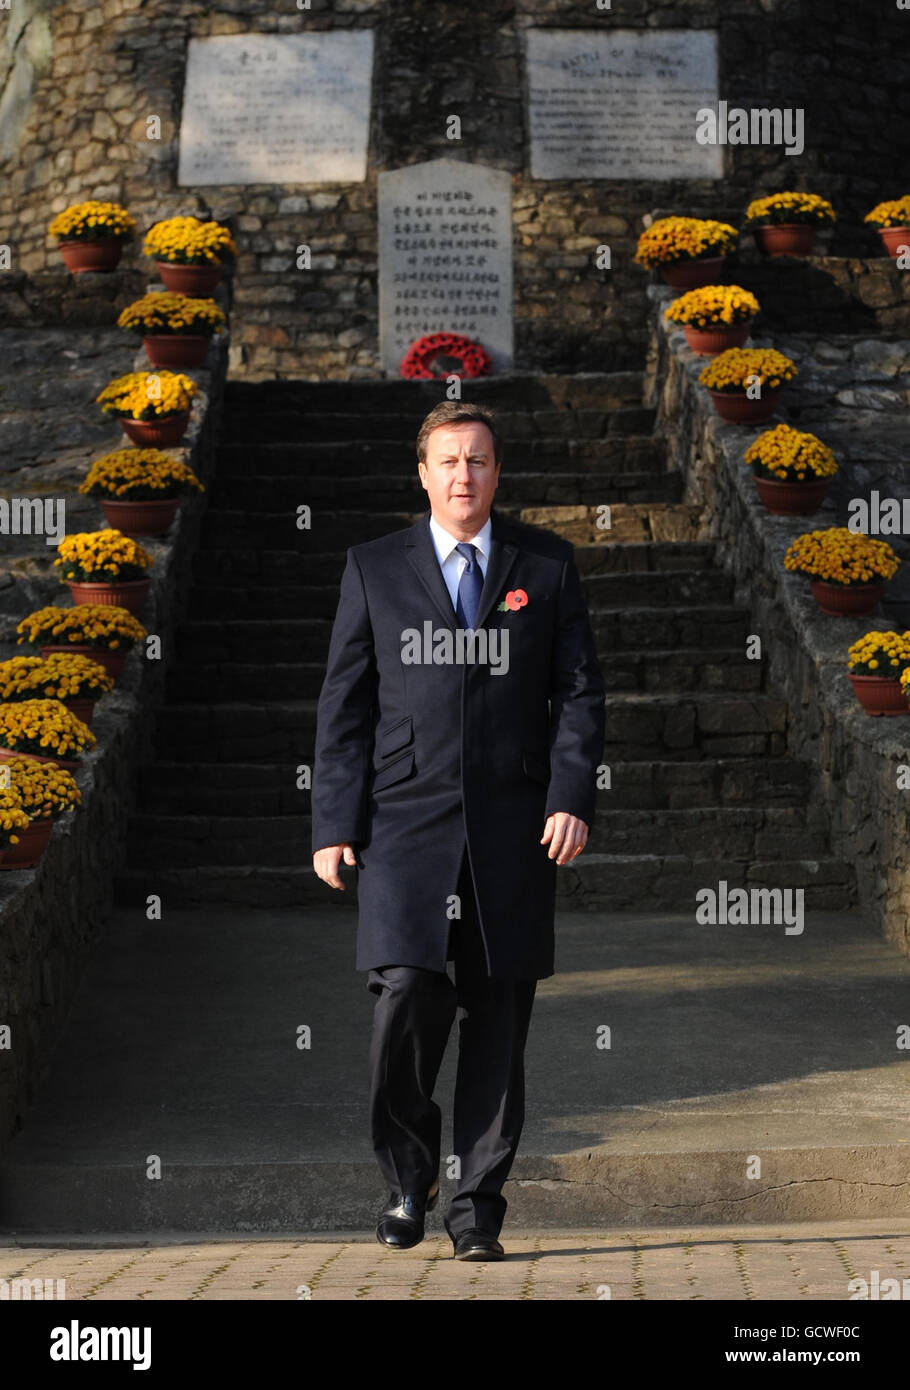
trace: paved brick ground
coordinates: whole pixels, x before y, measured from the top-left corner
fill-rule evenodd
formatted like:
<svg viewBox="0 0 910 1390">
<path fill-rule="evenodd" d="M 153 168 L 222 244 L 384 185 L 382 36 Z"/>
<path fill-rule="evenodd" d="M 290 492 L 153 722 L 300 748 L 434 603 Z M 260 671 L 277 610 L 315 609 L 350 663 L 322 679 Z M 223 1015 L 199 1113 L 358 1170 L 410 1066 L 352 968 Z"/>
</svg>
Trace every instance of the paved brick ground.
<svg viewBox="0 0 910 1390">
<path fill-rule="evenodd" d="M 383 1249 L 373 1237 L 241 1240 L 208 1238 L 182 1243 L 126 1243 L 114 1247 L 57 1245 L 50 1247 L 4 1245 L 0 1250 L 0 1279 L 66 1280 L 64 1296 L 72 1300 L 290 1300 L 309 1297 L 326 1300 L 524 1300 L 528 1299 L 737 1300 L 848 1300 L 848 1280 L 879 1270 L 879 1278 L 910 1279 L 910 1221 L 879 1221 L 862 1223 L 683 1230 L 504 1233 L 505 1261 L 477 1264 L 453 1260 L 449 1239 L 432 1235 L 412 1251 L 396 1255 Z"/>
</svg>

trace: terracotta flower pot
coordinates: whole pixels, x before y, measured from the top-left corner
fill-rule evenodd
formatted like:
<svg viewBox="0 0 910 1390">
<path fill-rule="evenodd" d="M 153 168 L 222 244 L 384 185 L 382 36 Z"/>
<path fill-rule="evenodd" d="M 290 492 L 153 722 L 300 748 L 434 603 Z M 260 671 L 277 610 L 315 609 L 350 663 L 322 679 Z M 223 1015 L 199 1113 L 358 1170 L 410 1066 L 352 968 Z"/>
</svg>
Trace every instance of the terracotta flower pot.
<svg viewBox="0 0 910 1390">
<path fill-rule="evenodd" d="M 0 870 L 17 870 L 33 867 L 42 855 L 50 839 L 54 823 L 52 818 L 44 818 L 31 822 L 26 829 L 18 831 L 19 843 L 9 846 L 0 857 Z"/>
<path fill-rule="evenodd" d="M 174 519 L 180 504 L 180 497 L 143 500 L 101 499 L 102 510 L 109 524 L 128 536 L 163 536 L 168 530 Z"/>
<path fill-rule="evenodd" d="M 78 770 L 81 765 L 80 758 L 65 758 L 58 756 L 39 755 L 21 750 L 13 750 L 0 746 L 0 761 L 10 761 L 17 758 L 27 758 L 42 763 L 48 763 L 52 762 L 63 768 L 73 771 Z"/>
<path fill-rule="evenodd" d="M 697 355 L 714 356 L 730 348 L 740 347 L 744 345 L 750 333 L 753 320 L 750 319 L 737 324 L 703 328 L 698 328 L 688 324 L 683 325 L 685 336 L 689 346 Z"/>
<path fill-rule="evenodd" d="M 120 417 L 120 424 L 130 440 L 141 447 L 153 447 L 166 448 L 176 446 L 183 437 L 190 419 L 190 411 L 186 410 L 157 420 L 142 421 Z"/>
<path fill-rule="evenodd" d="M 846 586 L 833 584 L 820 580 L 812 580 L 810 585 L 812 593 L 821 611 L 831 616 L 859 616 L 869 614 L 880 601 L 884 594 L 886 585 L 882 583 Z"/>
<path fill-rule="evenodd" d="M 208 298 L 223 276 L 224 268 L 223 264 L 211 265 L 185 265 L 158 260 L 156 264 L 160 277 L 167 290 L 184 294 L 194 298 Z"/>
<path fill-rule="evenodd" d="M 95 661 L 117 680 L 121 674 L 128 652 L 84 645 L 45 645 L 38 648 L 40 655 L 44 658 L 51 654 L 58 653 L 74 653 L 84 655 Z"/>
<path fill-rule="evenodd" d="M 716 283 L 723 267 L 725 257 L 711 257 L 709 258 L 671 262 L 660 266 L 659 271 L 666 284 L 675 289 L 684 290 Z"/>
<path fill-rule="evenodd" d="M 776 410 L 782 387 L 764 389 L 760 399 L 750 399 L 744 390 L 733 392 L 723 392 L 708 388 L 718 415 L 727 422 L 747 424 L 763 422 L 771 418 Z"/>
<path fill-rule="evenodd" d="M 121 259 L 123 244 L 119 238 L 107 237 L 92 241 L 75 240 L 58 242 L 58 247 L 65 265 L 70 272 L 76 274 L 92 271 L 99 272 L 109 272 L 115 269 Z"/>
<path fill-rule="evenodd" d="M 812 253 L 817 237 L 817 228 L 815 224 L 783 223 L 754 227 L 753 234 L 759 250 L 765 256 L 806 256 Z"/>
<path fill-rule="evenodd" d="M 142 344 L 152 366 L 182 370 L 201 366 L 207 355 L 211 339 L 204 335 L 157 334 L 142 337 Z"/>
<path fill-rule="evenodd" d="M 75 698 L 62 701 L 66 708 L 85 724 L 90 726 L 96 701 L 91 698 Z"/>
<path fill-rule="evenodd" d="M 879 228 L 879 234 L 886 249 L 891 256 L 896 258 L 900 254 L 899 249 L 901 245 L 910 247 L 910 227 L 885 227 Z"/>
<path fill-rule="evenodd" d="M 818 509 L 827 494 L 831 480 L 827 478 L 808 480 L 803 482 L 771 479 L 767 479 L 756 474 L 754 478 L 759 498 L 770 513 L 777 515 L 809 515 Z"/>
<path fill-rule="evenodd" d="M 84 581 L 65 580 L 72 595 L 74 604 L 99 604 L 107 606 L 121 606 L 136 616 L 141 611 L 150 587 L 151 581 L 148 577 L 129 581 L 118 581 L 108 584 Z"/>
<path fill-rule="evenodd" d="M 879 716 L 908 715 L 910 710 L 904 688 L 900 683 L 899 678 L 894 678 L 847 673 L 858 700 L 868 715 Z"/>
</svg>

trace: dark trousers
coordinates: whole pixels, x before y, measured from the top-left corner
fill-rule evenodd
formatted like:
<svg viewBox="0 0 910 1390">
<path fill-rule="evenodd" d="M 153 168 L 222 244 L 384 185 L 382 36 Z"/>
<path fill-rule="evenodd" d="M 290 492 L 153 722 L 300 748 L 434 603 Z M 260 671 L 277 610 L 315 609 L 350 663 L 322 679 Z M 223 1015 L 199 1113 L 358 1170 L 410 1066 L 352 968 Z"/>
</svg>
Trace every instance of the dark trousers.
<svg viewBox="0 0 910 1390">
<path fill-rule="evenodd" d="M 373 1148 L 390 1192 L 428 1192 L 440 1174 L 441 1112 L 432 1095 L 457 1008 L 461 1009 L 453 1121 L 454 1154 L 461 1167 L 444 1223 L 452 1236 L 475 1227 L 498 1237 L 508 1204 L 500 1192 L 513 1163 L 524 1121 L 524 1050 L 537 980 L 489 977 L 465 849 L 458 886 L 462 916 L 451 923 L 448 954 L 453 963 L 454 984 L 447 973 L 396 964 L 368 971 L 367 986 L 376 998 L 369 1064 L 369 1102 Z"/>
</svg>

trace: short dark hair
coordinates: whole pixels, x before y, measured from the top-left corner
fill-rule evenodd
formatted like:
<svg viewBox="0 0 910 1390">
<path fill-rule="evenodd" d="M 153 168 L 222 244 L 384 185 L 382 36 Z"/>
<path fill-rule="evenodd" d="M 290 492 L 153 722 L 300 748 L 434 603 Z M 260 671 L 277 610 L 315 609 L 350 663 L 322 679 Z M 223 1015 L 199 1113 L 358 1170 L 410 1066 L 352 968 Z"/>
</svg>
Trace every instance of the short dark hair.
<svg viewBox="0 0 910 1390">
<path fill-rule="evenodd" d="M 492 408 L 467 402 L 446 401 L 438 403 L 427 415 L 420 426 L 416 442 L 417 459 L 421 462 L 426 462 L 427 441 L 431 432 L 438 427 L 456 425 L 469 422 L 477 422 L 486 425 L 490 431 L 492 437 L 495 463 L 501 464 L 503 452 L 503 440 L 496 421 L 496 413 Z"/>
</svg>

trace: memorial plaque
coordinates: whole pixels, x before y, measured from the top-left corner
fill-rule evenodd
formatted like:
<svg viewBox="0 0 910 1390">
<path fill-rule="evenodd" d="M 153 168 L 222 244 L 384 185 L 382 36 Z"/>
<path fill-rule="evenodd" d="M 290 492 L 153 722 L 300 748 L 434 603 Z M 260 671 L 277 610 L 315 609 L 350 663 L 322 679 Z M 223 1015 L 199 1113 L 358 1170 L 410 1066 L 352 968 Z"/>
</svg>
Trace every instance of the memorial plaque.
<svg viewBox="0 0 910 1390">
<path fill-rule="evenodd" d="M 369 134 L 373 45 L 372 29 L 287 35 L 245 34 L 189 40 L 177 184 L 281 184 L 360 181 L 365 180 Z"/>
<path fill-rule="evenodd" d="M 378 175 L 380 355 L 384 370 L 398 377 L 402 359 L 413 340 L 433 332 L 454 332 L 478 342 L 489 352 L 494 369 L 509 369 L 513 359 L 512 265 L 512 179 L 507 172 L 458 160 L 438 159 Z"/>
<path fill-rule="evenodd" d="M 722 178 L 722 148 L 696 143 L 697 111 L 717 105 L 718 93 L 716 33 L 709 31 L 606 31 L 531 29 L 527 31 L 526 59 L 532 179 L 590 178 L 631 179 Z"/>
</svg>

